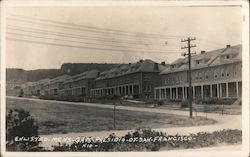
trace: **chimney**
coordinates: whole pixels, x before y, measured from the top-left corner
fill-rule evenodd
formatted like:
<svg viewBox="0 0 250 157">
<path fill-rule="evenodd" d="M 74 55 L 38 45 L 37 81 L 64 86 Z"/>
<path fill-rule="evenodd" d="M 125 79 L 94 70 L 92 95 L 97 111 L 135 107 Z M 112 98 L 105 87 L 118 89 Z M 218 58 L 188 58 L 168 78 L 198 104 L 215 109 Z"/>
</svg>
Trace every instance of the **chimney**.
<svg viewBox="0 0 250 157">
<path fill-rule="evenodd" d="M 230 48 L 232 46 L 230 45 L 226 45 L 226 48 Z"/>
<path fill-rule="evenodd" d="M 160 65 L 164 65 L 165 67 L 166 63 L 164 61 L 160 63 L 162 64 Z"/>
<path fill-rule="evenodd" d="M 138 61 L 140 62 L 144 61 L 142 60 L 142 59 Z"/>
<path fill-rule="evenodd" d="M 202 49 L 201 54 L 205 54 L 207 52 L 203 50 Z"/>
<path fill-rule="evenodd" d="M 158 63 L 154 63 L 154 70 L 159 70 L 159 68 Z"/>
</svg>

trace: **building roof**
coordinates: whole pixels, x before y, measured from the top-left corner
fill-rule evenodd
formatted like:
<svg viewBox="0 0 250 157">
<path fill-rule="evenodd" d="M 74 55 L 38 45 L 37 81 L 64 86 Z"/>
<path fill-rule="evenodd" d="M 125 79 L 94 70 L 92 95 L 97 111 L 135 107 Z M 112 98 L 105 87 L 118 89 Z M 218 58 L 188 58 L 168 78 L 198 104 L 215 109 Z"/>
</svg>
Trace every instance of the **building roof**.
<svg viewBox="0 0 250 157">
<path fill-rule="evenodd" d="M 52 84 L 52 83 L 63 82 L 68 78 L 71 76 L 67 75 L 62 75 L 60 76 L 59 76 L 55 78 L 51 79 L 49 83 Z"/>
<path fill-rule="evenodd" d="M 165 64 L 159 64 L 149 59 L 145 59 L 147 60 L 140 60 L 139 62 L 126 64 L 119 65 L 112 69 L 101 72 L 97 80 L 99 80 L 116 77 L 125 75 L 138 72 L 160 72 L 169 65 Z"/>
<path fill-rule="evenodd" d="M 99 70 L 94 69 L 94 70 L 87 71 L 76 75 L 72 76 L 72 79 L 75 81 L 83 79 L 89 79 L 98 77 Z"/>
<path fill-rule="evenodd" d="M 75 75 L 72 76 L 67 78 L 68 79 L 65 79 L 64 83 L 67 83 L 80 80 L 85 79 L 92 79 L 92 78 L 94 79 L 98 77 L 99 71 L 100 70 L 94 69 L 89 71 L 88 71 Z"/>
<path fill-rule="evenodd" d="M 205 52 L 198 54 L 192 56 L 191 63 L 191 68 L 193 69 L 197 69 L 206 67 L 215 66 L 219 65 L 232 63 L 241 61 L 242 59 L 242 45 L 237 45 L 233 46 L 227 45 L 228 46 L 224 48 L 211 51 Z M 186 58 L 180 58 L 171 63 L 170 66 L 165 68 L 160 74 L 166 74 L 174 72 L 183 71 L 188 69 L 188 57 L 184 57 Z"/>
</svg>

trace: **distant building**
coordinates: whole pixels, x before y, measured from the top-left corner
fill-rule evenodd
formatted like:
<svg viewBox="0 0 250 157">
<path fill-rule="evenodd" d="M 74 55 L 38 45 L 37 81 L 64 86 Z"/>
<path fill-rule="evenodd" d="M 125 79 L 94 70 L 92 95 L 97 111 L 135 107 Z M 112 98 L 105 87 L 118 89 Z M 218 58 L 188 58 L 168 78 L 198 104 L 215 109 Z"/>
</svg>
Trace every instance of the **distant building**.
<svg viewBox="0 0 250 157">
<path fill-rule="evenodd" d="M 241 97 L 242 89 L 242 49 L 241 45 L 233 46 L 227 45 L 225 48 L 207 52 L 203 51 L 199 54 L 193 55 L 191 60 L 192 76 L 192 92 L 193 98 L 207 98 L 211 97 L 224 98 L 234 98 Z M 154 88 L 154 97 L 157 99 L 187 99 L 188 93 L 188 79 L 187 75 L 188 71 L 188 58 L 180 58 L 175 61 L 168 67 L 160 73 L 161 79 L 161 85 Z"/>
<path fill-rule="evenodd" d="M 100 73 L 99 77 L 95 80 L 95 88 L 90 90 L 91 97 L 96 98 L 110 97 L 117 96 L 126 96 L 136 98 L 143 98 L 141 99 L 153 98 L 154 94 L 153 88 L 160 85 L 160 80 L 159 73 L 168 66 L 163 62 L 160 64 L 147 59 L 148 60 L 140 60 L 139 62 L 131 64 L 121 65 L 106 71 Z"/>
<path fill-rule="evenodd" d="M 33 90 L 33 85 L 32 87 L 33 83 L 34 82 L 28 82 L 24 84 L 23 83 L 21 87 L 23 91 L 24 95 L 25 96 L 29 96 L 33 95 L 32 88 Z"/>
<path fill-rule="evenodd" d="M 44 91 L 45 94 L 48 95 L 53 96 L 62 95 L 61 91 L 63 90 L 63 82 L 67 79 L 71 77 L 72 76 L 66 75 L 62 75 L 60 76 L 59 76 L 50 80 L 49 83 L 45 84 Z"/>
<path fill-rule="evenodd" d="M 99 73 L 99 71 L 97 70 L 90 70 L 92 71 L 87 71 L 83 73 L 78 74 L 71 77 L 69 77 L 66 79 L 65 80 L 62 85 L 63 85 L 63 87 L 61 91 L 61 95 L 72 96 L 85 97 L 89 97 L 90 89 L 94 88 L 94 82 L 97 77 L 98 77 Z"/>
<path fill-rule="evenodd" d="M 22 80 L 6 80 L 6 94 L 8 95 L 17 96 L 21 93 L 20 92 L 22 86 L 25 82 Z"/>
</svg>

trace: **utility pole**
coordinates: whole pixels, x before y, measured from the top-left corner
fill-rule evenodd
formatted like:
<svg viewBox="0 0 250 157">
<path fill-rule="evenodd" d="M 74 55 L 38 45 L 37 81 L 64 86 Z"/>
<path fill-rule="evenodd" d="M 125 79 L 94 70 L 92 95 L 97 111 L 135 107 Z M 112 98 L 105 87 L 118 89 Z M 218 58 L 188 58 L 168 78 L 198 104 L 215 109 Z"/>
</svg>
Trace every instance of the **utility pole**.
<svg viewBox="0 0 250 157">
<path fill-rule="evenodd" d="M 188 49 L 188 53 L 181 54 L 184 56 L 188 55 L 188 78 L 189 84 L 188 93 L 188 97 L 189 111 L 189 115 L 191 119 L 193 114 L 192 111 L 192 98 L 193 100 L 192 91 L 192 83 L 191 68 L 191 54 L 195 54 L 196 53 L 191 53 L 191 48 L 196 47 L 196 45 L 191 45 L 191 41 L 193 40 L 197 40 L 194 38 L 187 37 L 189 38 L 181 40 L 181 42 L 187 42 L 187 46 L 181 47 L 181 49 Z"/>
<path fill-rule="evenodd" d="M 116 129 L 116 104 L 117 106 L 116 102 L 115 102 L 113 110 L 113 129 Z"/>
</svg>

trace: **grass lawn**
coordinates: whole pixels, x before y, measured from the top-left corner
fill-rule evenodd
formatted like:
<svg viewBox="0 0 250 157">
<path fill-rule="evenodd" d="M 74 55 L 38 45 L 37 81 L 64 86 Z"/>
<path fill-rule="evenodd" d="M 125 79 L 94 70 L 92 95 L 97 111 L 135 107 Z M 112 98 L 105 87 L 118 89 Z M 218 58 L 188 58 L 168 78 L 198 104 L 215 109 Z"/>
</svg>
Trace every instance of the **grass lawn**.
<svg viewBox="0 0 250 157">
<path fill-rule="evenodd" d="M 18 108 L 22 108 L 25 110 L 30 112 L 37 122 L 39 127 L 39 134 L 65 133 L 72 132 L 101 131 L 99 130 L 113 130 L 113 109 L 90 107 L 66 104 L 60 104 L 54 101 L 53 103 L 28 100 L 22 100 L 8 99 L 7 97 L 6 103 L 7 101 L 6 107 L 7 111 L 10 109 Z M 123 110 L 116 110 L 116 129 L 121 130 L 141 128 L 156 128 L 184 126 L 189 126 L 211 124 L 215 123 L 215 121 L 211 119 L 207 119 L 203 117 L 196 117 L 191 119 L 184 116 L 154 113 L 142 112 L 131 111 Z"/>
</svg>

